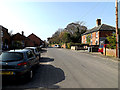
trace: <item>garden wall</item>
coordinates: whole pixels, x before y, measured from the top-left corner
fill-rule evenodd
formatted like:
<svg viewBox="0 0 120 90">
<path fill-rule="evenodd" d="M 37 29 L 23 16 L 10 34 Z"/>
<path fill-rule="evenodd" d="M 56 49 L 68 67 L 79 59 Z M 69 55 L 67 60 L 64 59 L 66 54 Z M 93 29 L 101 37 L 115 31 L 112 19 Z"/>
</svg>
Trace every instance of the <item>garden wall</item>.
<svg viewBox="0 0 120 90">
<path fill-rule="evenodd" d="M 106 56 L 112 56 L 116 57 L 116 49 L 110 49 L 106 48 Z M 103 50 L 103 54 L 105 55 L 105 47 Z"/>
</svg>

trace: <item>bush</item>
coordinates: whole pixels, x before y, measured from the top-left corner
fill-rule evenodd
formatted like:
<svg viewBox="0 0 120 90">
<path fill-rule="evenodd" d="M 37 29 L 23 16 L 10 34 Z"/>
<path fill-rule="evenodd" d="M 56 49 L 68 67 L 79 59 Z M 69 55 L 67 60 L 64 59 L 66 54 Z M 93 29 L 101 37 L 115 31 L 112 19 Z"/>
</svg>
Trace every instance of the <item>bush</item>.
<svg viewBox="0 0 120 90">
<path fill-rule="evenodd" d="M 71 44 L 69 43 L 67 43 L 67 49 L 70 49 L 71 48 Z"/>
<path fill-rule="evenodd" d="M 108 36 L 107 39 L 109 42 L 110 43 L 106 46 L 109 48 L 114 49 L 116 48 L 116 34 L 112 34 L 112 36 Z"/>
<path fill-rule="evenodd" d="M 70 42 L 71 43 L 67 43 L 66 45 L 69 50 L 71 47 L 72 46 L 80 46 L 81 44 L 80 43 L 76 43 Z"/>
</svg>

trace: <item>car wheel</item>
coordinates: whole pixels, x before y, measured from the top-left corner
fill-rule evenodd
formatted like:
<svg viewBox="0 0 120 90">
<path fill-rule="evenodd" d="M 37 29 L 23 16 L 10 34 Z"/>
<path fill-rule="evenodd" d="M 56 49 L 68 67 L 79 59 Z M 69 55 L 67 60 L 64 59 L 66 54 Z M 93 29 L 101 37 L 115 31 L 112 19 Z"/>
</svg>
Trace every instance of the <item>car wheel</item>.
<svg viewBox="0 0 120 90">
<path fill-rule="evenodd" d="M 33 78 L 33 70 L 31 70 L 27 73 L 26 78 L 26 80 L 29 81 Z"/>
<path fill-rule="evenodd" d="M 31 80 L 33 77 L 33 71 L 31 69 L 30 74 L 29 78 L 30 77 Z"/>
<path fill-rule="evenodd" d="M 33 71 L 31 69 L 29 76 L 30 79 L 34 78 L 33 77 Z"/>
<path fill-rule="evenodd" d="M 103 52 L 100 53 L 103 54 Z"/>
</svg>

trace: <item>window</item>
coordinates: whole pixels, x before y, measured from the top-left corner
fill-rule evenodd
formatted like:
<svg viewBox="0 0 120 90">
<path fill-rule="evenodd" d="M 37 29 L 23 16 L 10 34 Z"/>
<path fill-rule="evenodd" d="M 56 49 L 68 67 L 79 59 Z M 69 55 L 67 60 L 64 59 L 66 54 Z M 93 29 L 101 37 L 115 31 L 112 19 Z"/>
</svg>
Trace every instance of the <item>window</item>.
<svg viewBox="0 0 120 90">
<path fill-rule="evenodd" d="M 92 38 L 92 32 L 91 34 L 91 40 Z"/>
<path fill-rule="evenodd" d="M 27 56 L 28 58 L 32 58 L 34 56 L 32 52 L 30 51 L 31 52 L 27 52 Z"/>
<path fill-rule="evenodd" d="M 14 52 L 5 52 L 0 55 L 0 60 L 5 61 L 11 61 L 22 60 L 23 58 L 23 54 L 22 53 Z"/>
<path fill-rule="evenodd" d="M 98 32 L 96 32 L 96 38 L 98 38 Z"/>
<path fill-rule="evenodd" d="M 3 37 L 3 31 L 1 29 L 1 37 Z"/>
<path fill-rule="evenodd" d="M 96 40 L 96 45 L 98 45 L 98 40 Z"/>
</svg>

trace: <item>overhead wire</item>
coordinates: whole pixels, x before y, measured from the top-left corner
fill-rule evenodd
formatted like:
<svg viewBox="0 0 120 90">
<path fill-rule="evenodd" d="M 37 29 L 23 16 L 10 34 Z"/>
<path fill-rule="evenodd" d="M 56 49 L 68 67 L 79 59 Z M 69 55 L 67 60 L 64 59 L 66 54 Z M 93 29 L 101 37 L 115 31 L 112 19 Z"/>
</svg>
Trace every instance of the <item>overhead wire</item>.
<svg viewBox="0 0 120 90">
<path fill-rule="evenodd" d="M 80 19 L 80 21 L 83 17 L 84 18 L 91 13 L 93 13 L 91 12 L 95 10 L 93 9 L 96 9 L 99 5 L 99 1 L 95 6 L 89 9 Z"/>
</svg>

